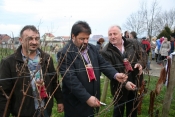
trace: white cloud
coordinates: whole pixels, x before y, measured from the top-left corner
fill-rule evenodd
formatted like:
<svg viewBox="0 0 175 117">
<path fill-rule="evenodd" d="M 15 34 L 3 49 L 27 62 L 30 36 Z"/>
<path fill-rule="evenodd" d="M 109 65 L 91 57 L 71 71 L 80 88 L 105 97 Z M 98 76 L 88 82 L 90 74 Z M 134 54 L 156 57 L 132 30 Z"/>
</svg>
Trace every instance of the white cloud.
<svg viewBox="0 0 175 117">
<path fill-rule="evenodd" d="M 86 18 L 102 18 L 111 14 L 115 15 L 115 13 L 125 12 L 123 8 L 124 8 L 125 5 L 127 9 L 128 3 L 130 1 L 118 0 L 109 0 L 111 1 L 106 0 L 100 1 L 102 0 L 12 0 L 4 0 L 4 9 L 11 12 L 16 13 L 33 14 L 35 18 L 41 18 L 44 20 L 51 20 L 59 18 L 63 18 L 65 16 L 71 16 L 75 17 L 79 19 Z M 137 1 L 139 0 L 134 0 Z"/>
<path fill-rule="evenodd" d="M 12 36 L 12 32 L 14 35 L 15 36 L 19 36 L 19 33 L 21 29 L 23 26 L 19 25 L 10 24 L 4 25 L 6 24 L 0 24 L 0 28 L 1 26 L 0 30 L 0 34 L 9 34 L 7 35 Z"/>
<path fill-rule="evenodd" d="M 25 24 L 29 24 L 38 25 L 40 20 L 41 20 L 40 30 L 42 34 L 49 31 L 50 32 L 54 32 L 56 36 L 59 35 L 69 35 L 72 24 L 78 20 L 83 20 L 87 21 L 90 25 L 92 29 L 92 33 L 95 34 L 100 34 L 107 35 L 107 33 L 108 27 L 114 24 L 118 24 L 118 25 L 122 26 L 125 21 L 130 14 L 137 11 L 139 9 L 141 0 L 4 0 L 3 5 L 0 9 L 3 8 L 3 10 L 9 13 L 11 13 L 19 16 L 20 15 L 25 16 L 21 18 L 21 19 L 17 17 L 14 17 L 13 21 L 22 21 L 24 26 Z M 1 23 L 8 24 L 9 24 L 9 29 L 6 28 L 6 30 L 11 30 L 16 31 L 18 35 L 20 30 L 21 29 L 14 29 L 14 27 L 10 28 L 10 23 L 12 25 L 11 26 L 16 25 L 23 25 L 21 23 L 15 24 L 17 23 L 12 24 L 10 19 L 9 21 L 1 21 Z M 169 4 L 168 1 L 166 7 L 167 6 L 169 6 L 173 1 L 174 0 L 169 0 L 170 2 Z M 147 0 L 147 4 L 151 4 L 153 0 Z M 162 3 L 166 4 L 163 0 L 158 0 L 162 5 Z M 50 27 L 53 25 L 55 27 Z M 2 31 L 1 27 L 0 31 Z"/>
</svg>

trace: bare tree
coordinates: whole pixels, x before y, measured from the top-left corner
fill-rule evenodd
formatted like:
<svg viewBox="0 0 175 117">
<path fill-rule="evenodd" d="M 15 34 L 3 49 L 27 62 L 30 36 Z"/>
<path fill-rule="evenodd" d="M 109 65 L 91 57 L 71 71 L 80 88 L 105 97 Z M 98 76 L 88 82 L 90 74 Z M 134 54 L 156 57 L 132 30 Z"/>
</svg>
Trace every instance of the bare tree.
<svg viewBox="0 0 175 117">
<path fill-rule="evenodd" d="M 156 19 L 159 15 L 161 8 L 162 7 L 159 7 L 157 0 L 154 0 L 152 4 L 151 5 L 150 10 L 148 10 L 145 6 L 143 10 L 144 11 L 145 21 L 145 27 L 147 31 L 147 33 L 149 36 L 153 36 L 153 34 L 156 28 Z"/>
<path fill-rule="evenodd" d="M 144 27 L 143 23 L 144 17 L 142 11 L 138 11 L 138 12 L 131 14 L 127 19 L 126 24 L 124 24 L 124 28 L 126 28 L 128 30 L 134 31 L 139 35 L 140 34 L 144 31 Z"/>
<path fill-rule="evenodd" d="M 171 29 L 174 29 L 175 27 L 175 9 L 171 9 L 170 11 L 166 11 L 160 14 L 159 15 L 156 20 L 156 32 L 159 33 L 160 33 L 165 26 L 167 26 Z"/>
<path fill-rule="evenodd" d="M 154 32 L 154 31 L 156 28 L 156 20 L 159 15 L 160 11 L 160 8 L 158 4 L 157 0 L 155 0 L 151 5 L 150 10 L 148 10 L 147 4 L 146 2 L 142 2 L 140 5 L 140 10 L 135 13 L 131 14 L 127 19 L 126 24 L 124 24 L 124 27 L 129 30 L 131 30 L 137 32 L 138 35 L 146 32 L 149 36 L 152 36 Z"/>
</svg>

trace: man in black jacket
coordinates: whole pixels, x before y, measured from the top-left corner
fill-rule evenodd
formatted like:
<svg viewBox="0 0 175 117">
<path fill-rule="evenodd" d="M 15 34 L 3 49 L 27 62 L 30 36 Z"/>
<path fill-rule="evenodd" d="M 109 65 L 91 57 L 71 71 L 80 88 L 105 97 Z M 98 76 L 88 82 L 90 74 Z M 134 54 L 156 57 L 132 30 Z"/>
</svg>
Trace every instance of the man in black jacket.
<svg viewBox="0 0 175 117">
<path fill-rule="evenodd" d="M 50 117 L 51 115 L 53 104 L 53 94 L 58 104 L 58 112 L 63 112 L 64 107 L 62 103 L 62 96 L 61 89 L 58 83 L 57 75 L 56 75 L 53 63 L 51 56 L 39 49 L 40 42 L 40 38 L 39 33 L 35 26 L 27 25 L 21 30 L 20 35 L 20 41 L 21 45 L 14 54 L 11 55 L 2 60 L 0 66 L 0 104 L 0 117 L 6 117 L 10 115 L 24 117 Z"/>
<path fill-rule="evenodd" d="M 128 74 L 128 81 L 129 81 L 136 85 L 137 89 L 141 89 L 140 88 L 142 81 L 142 68 L 145 67 L 146 63 L 146 54 L 137 40 L 129 39 L 125 39 L 122 35 L 121 28 L 118 26 L 113 26 L 109 28 L 108 33 L 109 42 L 103 49 L 101 53 L 103 57 L 113 65 L 118 72 Z M 116 92 L 121 83 L 116 80 L 111 80 L 110 84 L 111 88 L 111 92 L 114 97 L 114 101 L 115 101 L 113 117 L 122 117 L 124 116 L 124 112 L 125 104 L 126 103 L 126 117 L 130 116 L 131 117 L 136 117 L 137 115 L 138 95 L 137 91 L 129 91 L 124 87 L 122 87 L 122 89 L 119 93 L 119 94 Z"/>
<path fill-rule="evenodd" d="M 93 117 L 94 115 L 97 111 L 96 110 L 100 105 L 99 99 L 100 101 L 100 78 L 101 72 L 102 72 L 111 79 L 117 80 L 120 82 L 125 82 L 128 76 L 122 73 L 119 73 L 106 61 L 102 57 L 94 45 L 88 43 L 89 37 L 91 33 L 91 30 L 89 26 L 86 22 L 82 21 L 78 21 L 72 26 L 71 35 L 71 39 L 65 47 L 58 54 L 60 68 L 60 72 L 63 78 L 62 86 L 63 96 L 64 102 L 63 100 L 64 107 L 65 117 Z M 129 90 L 133 90 L 134 84 L 130 82 L 128 82 L 125 87 Z"/>
</svg>

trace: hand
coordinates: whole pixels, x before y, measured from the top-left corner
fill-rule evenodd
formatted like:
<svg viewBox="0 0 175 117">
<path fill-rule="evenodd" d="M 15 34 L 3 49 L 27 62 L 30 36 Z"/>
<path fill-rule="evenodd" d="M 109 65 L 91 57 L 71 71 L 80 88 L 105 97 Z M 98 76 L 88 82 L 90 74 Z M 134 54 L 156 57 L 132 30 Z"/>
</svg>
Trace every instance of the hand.
<svg viewBox="0 0 175 117">
<path fill-rule="evenodd" d="M 126 74 L 122 73 L 117 73 L 116 77 L 116 81 L 117 80 L 122 83 L 126 81 L 128 77 Z"/>
<path fill-rule="evenodd" d="M 139 70 L 139 75 L 141 75 L 143 71 L 142 70 L 142 66 L 138 63 L 136 64 L 135 64 L 134 68 L 138 68 Z"/>
<path fill-rule="evenodd" d="M 35 81 L 37 82 L 36 83 L 39 85 L 43 85 L 44 82 L 43 79 L 39 79 Z"/>
<path fill-rule="evenodd" d="M 64 105 L 62 104 L 57 104 L 57 109 L 58 113 L 60 113 L 64 111 Z"/>
<path fill-rule="evenodd" d="M 125 86 L 125 88 L 128 90 L 132 90 L 133 92 L 136 88 L 136 84 L 135 86 L 132 82 L 128 81 Z"/>
<path fill-rule="evenodd" d="M 96 97 L 92 96 L 85 102 L 91 107 L 100 107 L 100 102 Z"/>
</svg>

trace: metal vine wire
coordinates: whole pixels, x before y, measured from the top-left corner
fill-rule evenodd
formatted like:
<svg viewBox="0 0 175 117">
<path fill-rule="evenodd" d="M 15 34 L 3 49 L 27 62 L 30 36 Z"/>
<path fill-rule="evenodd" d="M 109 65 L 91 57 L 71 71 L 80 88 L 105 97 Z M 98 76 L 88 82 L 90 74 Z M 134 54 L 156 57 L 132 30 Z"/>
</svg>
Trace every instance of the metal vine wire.
<svg viewBox="0 0 175 117">
<path fill-rule="evenodd" d="M 109 108 L 112 108 L 113 104 L 118 102 L 116 101 L 118 100 L 115 100 L 111 102 L 108 107 L 98 113 L 97 116 L 102 115 L 106 113 L 108 113 L 104 111 L 111 109 Z M 70 73 L 71 72 L 80 72 L 85 71 L 85 68 L 80 69 L 70 70 L 69 69 L 69 68 L 65 71 L 61 71 L 65 73 L 64 74 L 61 80 L 62 81 L 65 75 L 68 71 L 68 69 Z M 20 77 L 20 74 L 18 77 L 8 78 L 0 79 L 0 81 L 5 80 L 13 79 L 26 78 L 31 76 L 29 75 L 26 76 Z M 129 100 L 123 103 L 118 105 L 117 107 L 118 107 L 127 103 L 134 100 L 138 99 L 139 97 L 137 97 L 131 100 Z M 101 66 L 101 68 L 99 69 L 99 67 L 94 67 L 94 70 L 98 70 L 103 69 L 107 69 L 108 66 Z M 57 74 L 57 72 L 47 73 L 46 72 L 42 75 L 46 76 L 47 75 L 53 75 Z M 124 67 L 123 64 L 116 64 L 111 66 L 117 66 L 116 68 L 119 68 Z M 116 95 L 118 95 L 121 90 L 121 84 L 120 86 L 116 92 L 115 96 Z M 58 87 L 60 85 L 58 84 L 56 89 L 54 91 L 50 96 L 49 99 L 51 99 L 51 98 Z M 0 87 L 0 89 L 3 93 L 4 94 L 6 93 L 4 92 L 2 87 Z M 145 96 L 149 94 L 142 94 L 140 97 L 144 97 Z M 72 65 L 74 61 L 73 60 L 71 64 L 69 67 Z M 60 65 L 56 67 L 58 68 L 56 69 L 59 69 Z M 148 89 L 146 90 L 150 91 L 153 89 Z M 8 96 L 5 98 L 9 99 L 7 97 L 9 96 L 5 95 L 6 96 Z M 168 101 L 164 103 L 164 104 L 168 102 Z M 46 104 L 45 108 L 46 108 L 47 104 Z M 74 60 L 77 58 L 75 56 L 75 59 Z M 89 117 L 92 116 L 91 114 Z M 32 96 L 31 96 L 31 97 L 35 98 Z M 46 102 L 48 103 L 50 101 Z M 30 84 L 29 82 L 29 84 L 28 87 Z M 25 95 L 28 96 L 30 95 Z M 112 65 L 108 65 L 110 66 Z M 94 115 L 96 115 L 95 113 Z M 77 55 L 78 57 L 78 54 Z M 21 72 L 22 74 L 22 71 Z"/>
</svg>

